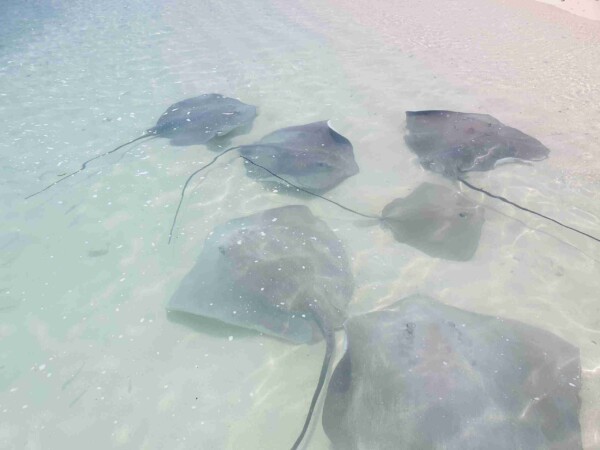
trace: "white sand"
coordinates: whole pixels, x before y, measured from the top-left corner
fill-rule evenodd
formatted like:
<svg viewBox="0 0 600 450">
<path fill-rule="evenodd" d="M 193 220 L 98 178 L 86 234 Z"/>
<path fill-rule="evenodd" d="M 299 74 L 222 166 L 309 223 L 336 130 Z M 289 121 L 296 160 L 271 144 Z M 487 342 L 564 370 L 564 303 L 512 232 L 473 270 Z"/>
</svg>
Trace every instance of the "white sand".
<svg viewBox="0 0 600 450">
<path fill-rule="evenodd" d="M 597 0 L 537 0 L 537 1 L 558 7 L 573 14 L 592 20 L 600 20 L 600 2 Z"/>
</svg>

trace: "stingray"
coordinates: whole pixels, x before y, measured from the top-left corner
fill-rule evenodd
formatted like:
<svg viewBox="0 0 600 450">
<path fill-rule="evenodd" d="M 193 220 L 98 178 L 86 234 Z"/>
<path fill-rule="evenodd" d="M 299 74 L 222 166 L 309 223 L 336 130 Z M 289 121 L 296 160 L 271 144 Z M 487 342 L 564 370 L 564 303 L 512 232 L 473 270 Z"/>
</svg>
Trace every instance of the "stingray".
<svg viewBox="0 0 600 450">
<path fill-rule="evenodd" d="M 90 162 L 113 153 L 126 146 L 143 139 L 160 137 L 169 139 L 170 144 L 174 146 L 203 145 L 217 137 L 224 136 L 236 129 L 250 125 L 256 116 L 256 107 L 219 94 L 206 94 L 184 100 L 171 105 L 160 117 L 155 126 L 145 131 L 142 135 L 111 150 L 85 161 L 78 170 L 64 176 L 43 189 L 25 198 L 30 198 L 48 189 L 62 181 L 84 170 Z"/>
<path fill-rule="evenodd" d="M 325 192 L 340 184 L 345 179 L 358 173 L 359 169 L 354 158 L 353 147 L 349 140 L 331 128 L 328 121 L 320 121 L 312 123 L 279 129 L 265 136 L 257 142 L 253 144 L 230 148 L 218 155 L 213 160 L 190 175 L 182 189 L 169 237 L 170 242 L 177 217 L 182 204 L 187 186 L 195 175 L 212 165 L 223 155 L 233 150 L 239 150 L 240 154 L 244 159 L 252 161 L 272 171 L 285 176 L 295 184 L 315 192 Z M 247 175 L 268 182 L 274 181 L 266 172 L 254 170 L 253 166 L 247 166 Z"/>
<path fill-rule="evenodd" d="M 548 158 L 549 150 L 538 140 L 514 128 L 505 125 L 490 115 L 439 110 L 428 111 L 406 111 L 406 117 L 408 133 L 405 138 L 406 143 L 418 157 L 423 168 L 443 175 L 449 178 L 458 180 L 471 189 L 530 213 L 599 242 L 599 238 L 538 212 L 476 186 L 463 178 L 467 172 L 491 170 L 501 163 L 515 162 L 539 161 Z"/>
<path fill-rule="evenodd" d="M 580 362 L 578 349 L 550 332 L 515 321 L 473 313 L 441 304 L 431 299 L 416 296 L 410 297 L 382 310 L 351 318 L 344 325 L 347 337 L 345 353 L 333 372 L 325 398 L 322 424 L 335 449 L 352 450 L 439 449 L 451 450 L 508 449 L 582 449 L 579 419 Z"/>
<path fill-rule="evenodd" d="M 240 147 L 240 154 L 245 157 L 289 179 L 295 184 L 315 192 L 325 192 L 340 184 L 345 179 L 358 173 L 359 169 L 354 158 L 353 147 L 349 140 L 331 128 L 327 120 L 303 125 L 284 128 L 271 133 L 252 145 L 244 145 Z M 265 173 L 248 168 L 248 175 L 261 179 L 265 179 Z"/>
<path fill-rule="evenodd" d="M 168 304 L 167 309 L 210 318 L 229 324 L 255 330 L 297 344 L 317 342 L 323 337 L 326 342 L 326 352 L 319 381 L 313 397 L 304 427 L 293 448 L 297 448 L 306 432 L 329 366 L 334 346 L 334 329 L 341 327 L 345 318 L 346 307 L 353 294 L 353 280 L 345 250 L 333 231 L 322 221 L 314 216 L 306 206 L 292 205 L 263 211 L 249 216 L 235 219 L 216 227 L 206 240 L 202 251 L 195 266 L 185 277 Z"/>
<path fill-rule="evenodd" d="M 443 186 L 426 182 L 421 184 L 405 198 L 397 198 L 386 205 L 380 216 L 363 213 L 345 206 L 328 198 L 295 185 L 271 171 L 250 160 L 246 160 L 300 191 L 320 198 L 350 212 L 369 219 L 374 219 L 384 228 L 390 230 L 396 241 L 409 245 L 431 256 L 450 260 L 465 261 L 471 259 L 478 247 L 484 219 L 483 208 L 469 200 L 460 193 Z"/>
<path fill-rule="evenodd" d="M 421 184 L 405 198 L 397 198 L 384 207 L 381 217 L 382 225 L 391 231 L 396 241 L 405 243 L 424 252 L 430 256 L 451 260 L 464 261 L 471 259 L 478 247 L 482 227 L 484 220 L 483 208 L 472 202 L 459 193 L 446 187 L 425 182 Z"/>
<path fill-rule="evenodd" d="M 526 161 L 539 161 L 547 158 L 550 150 L 538 140 L 514 128 L 505 125 L 490 115 L 439 110 L 428 111 L 406 111 L 406 117 L 408 133 L 405 137 L 406 143 L 418 157 L 421 164 L 425 169 L 453 177 L 465 172 L 474 171 L 487 171 L 505 162 Z"/>
</svg>

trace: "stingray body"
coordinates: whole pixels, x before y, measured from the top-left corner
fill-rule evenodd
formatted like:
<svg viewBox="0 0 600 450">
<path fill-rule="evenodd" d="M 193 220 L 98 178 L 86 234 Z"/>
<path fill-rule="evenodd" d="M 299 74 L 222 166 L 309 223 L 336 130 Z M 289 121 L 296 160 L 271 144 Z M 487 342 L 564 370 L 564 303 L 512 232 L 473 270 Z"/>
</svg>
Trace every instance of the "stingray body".
<svg viewBox="0 0 600 450">
<path fill-rule="evenodd" d="M 239 150 L 240 155 L 246 162 L 246 172 L 250 176 L 268 183 L 284 181 L 284 185 L 291 185 L 310 194 L 326 191 L 336 186 L 348 177 L 358 173 L 359 169 L 354 159 L 353 148 L 349 140 L 332 129 L 326 120 L 277 130 L 253 144 L 230 148 L 219 154 L 210 162 L 192 173 L 184 184 L 169 235 L 170 241 L 185 194 L 185 190 L 195 175 L 205 170 L 216 162 L 220 157 L 233 150 Z M 288 178 L 283 179 L 279 174 Z M 263 170 L 256 170 L 257 166 Z"/>
<path fill-rule="evenodd" d="M 514 128 L 505 125 L 490 115 L 439 110 L 407 111 L 406 116 L 408 134 L 405 137 L 406 143 L 419 158 L 420 163 L 426 169 L 452 177 L 464 172 L 473 171 L 484 171 L 492 169 L 498 164 L 508 160 L 536 161 L 548 158 L 549 150 L 540 141 Z"/>
<path fill-rule="evenodd" d="M 353 280 L 344 248 L 332 230 L 322 221 L 313 216 L 308 207 L 292 205 L 268 210 L 246 217 L 235 219 L 215 228 L 208 238 L 196 265 L 184 279 L 168 305 L 168 309 L 216 319 L 226 323 L 256 330 L 295 343 L 308 343 L 317 341 L 324 337 L 326 341 L 326 351 L 320 375 L 304 426 L 292 449 L 298 448 L 306 432 L 320 392 L 323 386 L 334 348 L 334 329 L 341 327 L 346 316 L 345 311 L 353 292 Z"/>
<path fill-rule="evenodd" d="M 310 343 L 322 337 L 314 318 L 310 305 L 316 300 L 321 315 L 332 328 L 340 328 L 345 318 L 346 306 L 352 296 L 353 283 L 347 257 L 340 241 L 324 222 L 314 216 L 306 206 L 293 205 L 268 210 L 246 217 L 235 219 L 215 228 L 205 243 L 196 265 L 184 279 L 169 303 L 168 309 L 209 317 L 231 324 L 253 329 L 296 343 Z"/>
<path fill-rule="evenodd" d="M 250 126 L 256 116 L 256 107 L 218 94 L 206 94 L 184 100 L 171 105 L 161 116 L 154 127 L 147 130 L 142 135 L 111 150 L 91 158 L 83 163 L 79 169 L 64 176 L 41 190 L 26 197 L 26 199 L 43 192 L 62 181 L 84 170 L 90 162 L 111 154 L 137 141 L 159 137 L 170 139 L 171 145 L 177 146 L 206 144 L 217 137 L 223 136 L 235 130 Z"/>
<path fill-rule="evenodd" d="M 239 100 L 212 93 L 214 94 L 205 94 L 178 102 L 170 106 L 161 116 L 154 127 L 147 130 L 146 134 L 158 136 L 169 139 L 171 144 L 175 146 L 198 145 L 205 144 L 217 137 L 223 136 L 242 126 L 252 123 L 256 115 L 256 107 L 241 102 Z"/>
<path fill-rule="evenodd" d="M 418 249 L 431 256 L 450 260 L 465 261 L 471 259 L 478 247 L 484 218 L 483 208 L 467 199 L 458 192 L 439 185 L 428 183 L 421 183 L 408 197 L 396 199 L 384 207 L 381 217 L 383 227 L 389 229 L 396 240 Z"/>
<path fill-rule="evenodd" d="M 345 324 L 347 348 L 330 381 L 324 405 L 323 426 L 335 449 L 352 450 L 432 449 L 457 450 L 504 450 L 581 449 L 579 417 L 580 362 L 578 349 L 551 333 L 514 321 L 467 312 L 423 297 L 411 297 L 382 310 L 351 318 Z"/>
<path fill-rule="evenodd" d="M 354 158 L 353 147 L 349 140 L 332 129 L 326 120 L 312 123 L 280 129 L 264 137 L 259 141 L 251 145 L 245 145 L 240 148 L 241 155 L 280 175 L 290 179 L 294 184 L 316 192 L 324 192 L 333 188 L 347 178 L 358 173 L 359 169 Z M 252 167 L 247 167 L 249 175 L 259 178 L 269 178 L 265 172 L 256 170 Z"/>
</svg>

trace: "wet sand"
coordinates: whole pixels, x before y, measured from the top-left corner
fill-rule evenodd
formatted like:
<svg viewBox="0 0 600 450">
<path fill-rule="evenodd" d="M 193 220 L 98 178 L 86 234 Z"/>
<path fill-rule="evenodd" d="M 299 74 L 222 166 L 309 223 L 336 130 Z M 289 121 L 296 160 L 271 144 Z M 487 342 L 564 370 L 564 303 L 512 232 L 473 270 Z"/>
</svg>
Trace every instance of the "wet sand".
<svg viewBox="0 0 600 450">
<path fill-rule="evenodd" d="M 581 17 L 592 20 L 600 20 L 600 3 L 596 0 L 537 0 L 537 1 L 554 6 Z"/>
</svg>

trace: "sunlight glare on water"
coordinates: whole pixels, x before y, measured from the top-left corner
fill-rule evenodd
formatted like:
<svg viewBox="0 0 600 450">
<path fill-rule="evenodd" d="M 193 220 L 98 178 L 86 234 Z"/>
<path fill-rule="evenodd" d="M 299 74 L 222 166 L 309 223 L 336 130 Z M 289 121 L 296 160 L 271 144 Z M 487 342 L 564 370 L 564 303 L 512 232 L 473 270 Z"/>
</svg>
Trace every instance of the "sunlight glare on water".
<svg viewBox="0 0 600 450">
<path fill-rule="evenodd" d="M 280 128 L 326 120 L 352 143 L 359 171 L 325 195 L 356 210 L 378 215 L 391 199 L 408 196 L 423 180 L 453 188 L 457 185 L 435 173 L 424 171 L 405 142 L 405 111 L 439 109 L 487 114 L 538 139 L 552 151 L 548 159 L 530 164 L 504 164 L 488 172 L 472 172 L 469 181 L 596 236 L 600 235 L 600 76 L 600 22 L 532 0 L 472 0 L 401 2 L 378 0 L 230 0 L 61 1 L 5 0 L 0 4 L 0 218 L 0 448 L 289 449 L 301 428 L 322 364 L 324 344 L 296 345 L 252 331 L 203 318 L 167 312 L 165 306 L 196 261 L 211 230 L 229 220 L 288 204 L 305 204 L 337 234 L 346 249 L 355 283 L 347 311 L 350 317 L 378 309 L 417 293 L 468 311 L 516 320 L 551 332 L 579 349 L 581 361 L 581 435 L 584 448 L 600 448 L 600 243 L 467 189 L 463 194 L 486 209 L 479 247 L 470 261 L 440 260 L 396 241 L 388 231 L 318 199 L 267 188 L 246 174 L 244 163 L 232 152 L 190 183 L 171 245 L 166 240 L 185 179 L 226 147 L 251 143 Z M 173 146 L 164 138 L 141 141 L 91 164 L 87 169 L 28 201 L 23 198 L 79 168 L 82 162 L 140 136 L 175 102 L 206 93 L 219 93 L 257 107 L 258 114 L 248 133 L 221 139 L 210 145 Z M 307 438 L 306 449 L 330 449 L 318 410 Z M 345 337 L 339 331 L 336 361 L 343 352 Z"/>
</svg>

